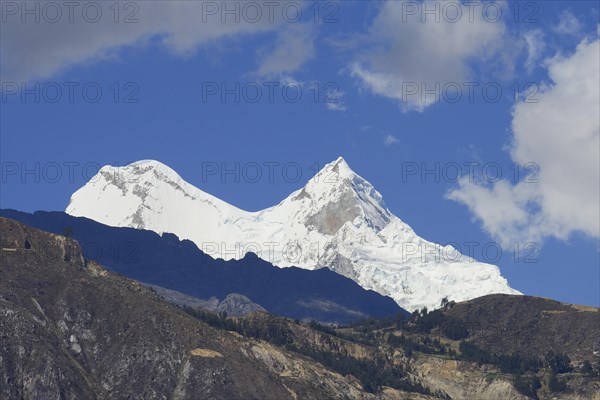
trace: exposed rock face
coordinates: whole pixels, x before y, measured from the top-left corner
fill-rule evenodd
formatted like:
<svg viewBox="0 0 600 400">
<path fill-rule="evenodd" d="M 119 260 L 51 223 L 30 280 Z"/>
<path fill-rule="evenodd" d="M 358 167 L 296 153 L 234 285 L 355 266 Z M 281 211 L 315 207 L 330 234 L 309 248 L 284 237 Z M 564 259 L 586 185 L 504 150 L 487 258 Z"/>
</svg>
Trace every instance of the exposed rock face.
<svg viewBox="0 0 600 400">
<path fill-rule="evenodd" d="M 360 209 L 356 202 L 352 191 L 347 187 L 341 194 L 336 202 L 329 203 L 315 213 L 311 215 L 307 218 L 306 227 L 314 226 L 318 232 L 327 235 L 335 235 L 345 223 L 353 221 L 356 217 L 360 216 Z"/>
<path fill-rule="evenodd" d="M 417 371 L 417 375 L 426 382 L 429 388 L 435 390 L 441 390 L 449 395 L 453 399 L 483 399 L 506 400 L 526 400 L 527 397 L 517 392 L 509 381 L 500 379 L 492 380 L 486 379 L 486 368 L 459 361 L 451 360 L 446 360 L 430 357 L 422 357 L 414 363 L 413 367 Z"/>
<path fill-rule="evenodd" d="M 0 398 L 15 399 L 260 399 L 376 399 L 374 395 L 365 393 L 357 381 L 327 370 L 319 364 L 260 341 L 245 339 L 236 334 L 214 329 L 184 313 L 174 305 L 162 301 L 159 296 L 139 283 L 109 272 L 94 263 L 85 261 L 76 241 L 30 228 L 11 220 L 0 218 L 1 245 L 0 280 Z M 22 248 L 27 238 L 31 249 Z"/>
<path fill-rule="evenodd" d="M 230 316 L 243 316 L 256 311 L 260 311 L 267 312 L 264 308 L 253 302 L 245 296 L 236 293 L 232 293 L 228 295 L 221 301 L 215 297 L 205 300 L 196 298 L 177 291 L 168 289 L 155 285 L 145 284 L 154 290 L 167 301 L 180 306 L 186 306 L 194 308 L 201 308 L 216 313 L 225 312 Z"/>
<path fill-rule="evenodd" d="M 252 312 L 259 311 L 266 311 L 263 307 L 253 302 L 245 296 L 234 293 L 228 295 L 225 299 L 219 302 L 214 309 L 215 312 L 225 312 L 229 315 L 236 316 L 242 316 Z"/>
</svg>

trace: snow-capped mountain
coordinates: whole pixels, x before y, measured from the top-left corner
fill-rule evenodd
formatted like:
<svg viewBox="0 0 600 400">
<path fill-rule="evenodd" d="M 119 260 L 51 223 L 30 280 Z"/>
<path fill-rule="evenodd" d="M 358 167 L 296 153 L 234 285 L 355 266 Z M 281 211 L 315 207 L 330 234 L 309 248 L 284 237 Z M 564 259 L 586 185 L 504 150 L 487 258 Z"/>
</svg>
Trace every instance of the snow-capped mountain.
<svg viewBox="0 0 600 400">
<path fill-rule="evenodd" d="M 124 167 L 105 166 L 83 187 L 73 194 L 66 210 L 69 215 L 86 217 L 111 226 L 147 229 L 160 233 L 169 232 L 196 243 L 199 248 L 214 257 L 241 259 L 249 250 L 281 267 L 293 265 L 308 269 L 327 267 L 354 280 L 362 286 L 393 298 L 402 307 L 410 311 L 426 306 L 430 309 L 439 307 L 441 299 L 446 296 L 457 302 L 493 293 L 521 294 L 509 286 L 496 266 L 478 262 L 461 254 L 451 246 L 442 246 L 426 241 L 387 209 L 381 196 L 370 183 L 352 171 L 342 157 L 327 165 L 301 189 L 296 191 L 277 205 L 257 212 L 247 212 L 225 202 L 187 183 L 174 171 L 160 162 L 148 160 L 136 162 Z"/>
</svg>

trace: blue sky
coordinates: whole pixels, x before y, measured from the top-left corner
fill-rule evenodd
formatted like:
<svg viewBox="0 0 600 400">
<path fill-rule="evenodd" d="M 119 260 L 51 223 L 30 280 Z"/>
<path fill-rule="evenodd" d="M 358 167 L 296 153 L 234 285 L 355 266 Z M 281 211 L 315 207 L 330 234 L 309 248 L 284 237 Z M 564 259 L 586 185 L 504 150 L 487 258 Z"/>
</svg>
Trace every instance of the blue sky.
<svg viewBox="0 0 600 400">
<path fill-rule="evenodd" d="M 357 173 L 369 180 L 382 194 L 389 209 L 412 226 L 419 235 L 439 243 L 455 243 L 465 253 L 471 241 L 477 243 L 473 257 L 499 265 L 512 287 L 528 294 L 600 306 L 599 215 L 598 2 L 487 2 L 470 9 L 460 2 L 343 2 L 279 2 L 271 21 L 265 8 L 257 21 L 242 2 L 234 13 L 222 15 L 222 2 L 122 2 L 117 16 L 107 3 L 92 3 L 85 14 L 76 9 L 70 23 L 65 9 L 59 19 L 52 9 L 29 3 L 34 14 L 23 13 L 21 2 L 3 2 L 1 42 L 2 83 L 0 153 L 2 164 L 1 208 L 64 210 L 71 194 L 105 164 L 122 165 L 141 159 L 157 159 L 177 170 L 190 183 L 243 209 L 258 210 L 275 204 L 309 180 L 317 168 L 341 155 Z M 206 175 L 208 167 L 240 169 L 240 180 L 231 174 Z M 266 164 L 278 162 L 271 182 Z M 253 166 L 260 165 L 262 176 L 254 182 Z M 102 16 L 93 23 L 95 6 L 102 10 Z M 502 256 L 497 260 L 493 250 L 502 246 Z M 456 179 L 456 166 L 461 167 L 462 181 Z M 302 8 L 302 17 L 296 20 L 294 10 Z M 424 168 L 440 172 L 422 175 Z M 475 89 L 470 100 L 468 85 Z"/>
</svg>

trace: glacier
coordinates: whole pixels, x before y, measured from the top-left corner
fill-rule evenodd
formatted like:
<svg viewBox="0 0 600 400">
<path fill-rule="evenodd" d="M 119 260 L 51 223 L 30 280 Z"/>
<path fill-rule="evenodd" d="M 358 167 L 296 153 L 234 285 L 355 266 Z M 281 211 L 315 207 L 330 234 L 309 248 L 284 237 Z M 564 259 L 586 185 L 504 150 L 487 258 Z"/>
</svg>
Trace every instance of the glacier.
<svg viewBox="0 0 600 400">
<path fill-rule="evenodd" d="M 106 225 L 151 230 L 161 234 L 167 232 L 192 241 L 203 251 L 215 258 L 242 259 L 249 251 L 280 267 L 296 266 L 307 269 L 328 268 L 355 281 L 363 287 L 391 297 L 402 307 L 410 311 L 425 307 L 432 309 L 439 308 L 443 297 L 456 301 L 463 301 L 493 293 L 522 294 L 511 287 L 495 265 L 479 262 L 459 252 L 451 246 L 444 246 L 427 241 L 416 234 L 412 228 L 388 210 L 379 192 L 367 181 L 351 169 L 342 157 L 326 165 L 302 188 L 292 193 L 277 205 L 255 212 L 245 211 L 219 199 L 188 183 L 171 168 L 155 160 L 141 160 L 123 167 L 105 166 L 87 183 L 73 194 L 65 211 L 70 215 L 89 218 Z"/>
</svg>

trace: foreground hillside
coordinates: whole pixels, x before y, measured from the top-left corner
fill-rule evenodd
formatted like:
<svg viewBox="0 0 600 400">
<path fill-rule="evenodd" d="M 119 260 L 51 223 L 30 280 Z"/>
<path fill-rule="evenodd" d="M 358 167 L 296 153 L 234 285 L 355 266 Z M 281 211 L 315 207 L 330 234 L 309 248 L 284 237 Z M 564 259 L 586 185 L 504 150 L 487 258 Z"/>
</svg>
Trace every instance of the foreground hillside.
<svg viewBox="0 0 600 400">
<path fill-rule="evenodd" d="M 557 328 L 551 334 L 535 324 L 537 315 L 544 314 L 558 303 L 554 301 L 524 296 L 496 296 L 492 295 L 472 300 L 468 303 L 448 304 L 445 308 L 431 312 L 422 310 L 407 320 L 401 316 L 385 320 L 369 320 L 346 327 L 335 327 L 297 322 L 258 312 L 242 318 L 229 318 L 201 310 L 186 308 L 187 312 L 221 329 L 232 330 L 249 337 L 259 338 L 311 357 L 337 372 L 356 376 L 367 390 L 377 391 L 387 386 L 438 398 L 463 399 L 600 399 L 600 357 L 593 354 L 592 346 L 586 346 L 597 334 L 599 309 L 574 307 L 547 317 L 549 323 Z M 478 305 L 489 307 L 489 319 L 508 305 L 516 310 L 528 309 L 518 325 L 497 315 L 498 324 L 493 327 L 496 335 L 503 333 L 512 338 L 499 347 L 492 336 L 486 339 L 485 330 L 478 330 L 469 309 Z M 523 345 L 513 337 L 515 329 L 536 343 L 536 350 L 519 352 Z M 561 319 L 570 314 L 571 325 L 560 325 Z M 591 315 L 580 315 L 581 311 Z"/>
<path fill-rule="evenodd" d="M 241 337 L 237 334 L 215 329 L 163 301 L 152 291 L 133 281 L 107 271 L 94 263 L 85 260 L 77 243 L 70 239 L 29 228 L 15 221 L 0 218 L 1 245 L 0 280 L 0 399 L 167 399 L 322 399 L 332 398 L 367 399 L 375 397 L 365 392 L 357 380 L 334 373 L 315 362 L 265 342 Z"/>
<path fill-rule="evenodd" d="M 389 319 L 371 319 L 340 327 L 290 320 L 257 310 L 241 318 L 208 312 L 189 299 L 180 308 L 162 299 L 180 302 L 182 298 L 164 290 L 159 294 L 144 285 L 111 272 L 84 258 L 78 243 L 66 237 L 43 232 L 0 217 L 1 258 L 0 267 L 0 398 L 19 399 L 59 398 L 72 399 L 402 399 L 600 399 L 599 360 L 588 347 L 597 333 L 598 309 L 577 307 L 525 296 L 488 296 L 462 303 L 449 302 L 439 310 L 415 312 L 408 320 L 403 313 Z M 529 340 L 524 344 L 508 340 L 499 345 L 490 331 L 511 334 L 516 329 Z M 497 324 L 483 326 L 486 319 Z M 524 348 L 536 345 L 529 353 Z"/>
<path fill-rule="evenodd" d="M 445 308 L 443 313 L 449 318 L 457 318 L 464 321 L 471 333 L 467 336 L 480 346 L 492 352 L 504 352 L 508 349 L 515 353 L 531 357 L 542 356 L 551 351 L 568 354 L 573 361 L 580 363 L 587 359 L 593 360 L 594 343 L 600 343 L 600 313 L 598 308 L 561 303 L 550 299 L 526 296 L 520 297 L 499 294 L 486 296 Z"/>
</svg>

